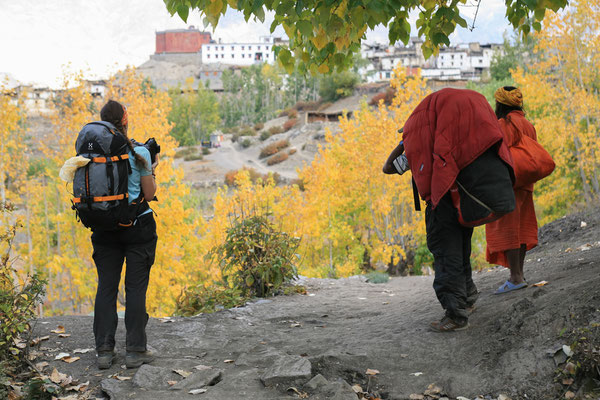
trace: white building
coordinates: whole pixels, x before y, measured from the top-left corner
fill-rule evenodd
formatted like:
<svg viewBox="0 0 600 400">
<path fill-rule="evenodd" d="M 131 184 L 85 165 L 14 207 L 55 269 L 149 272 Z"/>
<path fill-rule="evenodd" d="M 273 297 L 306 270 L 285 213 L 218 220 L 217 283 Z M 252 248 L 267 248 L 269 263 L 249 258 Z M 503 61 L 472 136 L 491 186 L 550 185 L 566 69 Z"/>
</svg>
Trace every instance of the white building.
<svg viewBox="0 0 600 400">
<path fill-rule="evenodd" d="M 217 43 L 203 44 L 201 49 L 202 57 L 202 64 L 208 64 L 213 63 L 230 64 L 243 66 L 247 66 L 259 63 L 274 63 L 275 57 L 273 47 L 276 43 L 276 39 L 272 37 L 261 37 L 259 42 L 253 43 Z"/>
</svg>

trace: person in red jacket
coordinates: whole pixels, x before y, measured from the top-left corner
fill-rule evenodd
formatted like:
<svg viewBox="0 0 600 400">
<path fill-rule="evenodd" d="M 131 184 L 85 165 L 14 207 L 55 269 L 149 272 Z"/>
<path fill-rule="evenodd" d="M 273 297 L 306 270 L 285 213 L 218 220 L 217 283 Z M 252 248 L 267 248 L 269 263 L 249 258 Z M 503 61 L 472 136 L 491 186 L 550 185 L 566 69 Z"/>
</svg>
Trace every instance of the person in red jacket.
<svg viewBox="0 0 600 400">
<path fill-rule="evenodd" d="M 495 293 L 500 294 L 527 287 L 523 270 L 525 254 L 538 244 L 538 228 L 533 199 L 533 184 L 515 188 L 516 209 L 512 212 L 493 222 L 486 225 L 486 238 L 487 242 L 486 257 L 488 262 L 510 268 L 510 278 L 500 286 Z M 497 117 L 509 148 L 520 142 L 523 134 L 537 141 L 536 130 L 532 124 L 526 119 L 522 108 L 523 104 L 523 97 L 520 89 L 510 86 L 498 88 L 495 93 Z"/>
<path fill-rule="evenodd" d="M 469 310 L 474 304 L 479 294 L 471 274 L 470 254 L 473 229 L 461 225 L 449 191 L 453 186 L 460 171 L 492 147 L 496 148 L 501 159 L 508 165 L 513 164 L 495 115 L 485 97 L 475 91 L 446 88 L 427 96 L 415 109 L 403 127 L 403 140 L 391 153 L 383 168 L 385 174 L 401 173 L 410 168 L 419 194 L 427 204 L 426 218 L 427 245 L 434 257 L 435 276 L 433 286 L 437 297 L 445 311 L 444 317 L 439 321 L 432 322 L 430 328 L 435 331 L 444 332 L 466 329 L 468 325 Z"/>
</svg>

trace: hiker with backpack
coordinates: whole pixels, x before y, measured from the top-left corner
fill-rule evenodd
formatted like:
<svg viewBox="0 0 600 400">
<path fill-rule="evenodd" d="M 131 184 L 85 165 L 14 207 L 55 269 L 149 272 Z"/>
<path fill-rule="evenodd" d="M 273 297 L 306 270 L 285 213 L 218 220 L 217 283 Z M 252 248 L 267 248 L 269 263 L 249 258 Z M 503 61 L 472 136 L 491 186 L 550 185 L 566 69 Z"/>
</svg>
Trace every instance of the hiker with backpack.
<svg viewBox="0 0 600 400">
<path fill-rule="evenodd" d="M 516 181 L 514 190 L 516 201 L 515 210 L 499 219 L 486 225 L 486 237 L 487 243 L 486 258 L 489 263 L 501 265 L 510 269 L 510 277 L 496 290 L 495 294 L 501 294 L 527 287 L 523 269 L 526 252 L 538 245 L 538 228 L 533 199 L 533 184 L 539 178 L 523 171 L 522 165 L 525 157 L 525 165 L 530 164 L 534 174 L 548 175 L 555 167 L 550 155 L 539 149 L 535 127 L 525 117 L 523 110 L 523 97 L 520 89 L 512 86 L 506 86 L 498 89 L 495 93 L 496 102 L 495 113 L 512 155 L 515 168 Z M 528 157 L 535 158 L 531 164 L 527 162 Z M 545 164 L 535 165 L 545 161 Z"/>
<path fill-rule="evenodd" d="M 63 175 L 73 177 L 73 207 L 82 223 L 92 230 L 93 259 L 97 269 L 98 285 L 95 299 L 93 328 L 96 345 L 98 368 L 109 369 L 116 358 L 115 337 L 118 322 L 117 309 L 117 297 L 123 264 L 126 260 L 125 286 L 126 366 L 131 369 L 153 361 L 154 355 L 147 350 L 146 325 L 149 317 L 146 311 L 146 295 L 151 267 L 154 262 L 157 242 L 156 223 L 148 202 L 154 199 L 156 191 L 155 170 L 158 164 L 158 154 L 150 154 L 161 150 L 153 140 L 154 147 L 139 145 L 135 146 L 128 137 L 128 115 L 126 107 L 113 100 L 109 100 L 100 111 L 101 121 L 89 123 L 79 133 L 76 143 L 77 156 L 67 161 L 61 172 L 72 171 Z"/>
<path fill-rule="evenodd" d="M 425 213 L 427 245 L 433 255 L 435 276 L 433 286 L 437 297 L 445 311 L 444 317 L 430 324 L 430 328 L 437 332 L 447 332 L 460 330 L 468 328 L 469 310 L 473 308 L 478 295 L 477 287 L 473 281 L 470 260 L 473 226 L 481 225 L 513 210 L 514 204 L 512 161 L 494 113 L 484 96 L 474 91 L 446 88 L 427 96 L 415 109 L 404 125 L 402 141 L 391 153 L 384 165 L 383 172 L 387 174 L 401 174 L 410 169 L 412 173 L 416 208 L 420 210 L 419 195 L 427 204 Z"/>
</svg>

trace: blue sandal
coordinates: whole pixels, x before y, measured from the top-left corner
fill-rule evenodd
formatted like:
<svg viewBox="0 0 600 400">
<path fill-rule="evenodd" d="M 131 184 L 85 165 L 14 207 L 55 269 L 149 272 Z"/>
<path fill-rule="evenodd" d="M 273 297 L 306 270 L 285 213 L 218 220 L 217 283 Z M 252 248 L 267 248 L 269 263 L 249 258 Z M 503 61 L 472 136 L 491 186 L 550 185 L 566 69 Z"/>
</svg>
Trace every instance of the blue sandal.
<svg viewBox="0 0 600 400">
<path fill-rule="evenodd" d="M 526 282 L 524 282 L 517 284 L 513 284 L 508 280 L 498 288 L 494 294 L 501 294 L 520 289 L 525 288 L 528 286 Z"/>
</svg>

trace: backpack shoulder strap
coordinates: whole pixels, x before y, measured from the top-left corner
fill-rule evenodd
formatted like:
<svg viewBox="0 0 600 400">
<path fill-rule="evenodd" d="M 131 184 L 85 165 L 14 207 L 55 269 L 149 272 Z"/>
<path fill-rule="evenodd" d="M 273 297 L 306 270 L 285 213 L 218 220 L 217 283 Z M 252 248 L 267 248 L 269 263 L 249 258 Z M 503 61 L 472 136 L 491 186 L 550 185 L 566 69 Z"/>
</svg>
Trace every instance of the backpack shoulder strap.
<svg viewBox="0 0 600 400">
<path fill-rule="evenodd" d="M 414 181 L 414 177 L 413 176 L 412 181 L 413 194 L 415 210 L 417 211 L 421 211 L 421 207 L 419 195 L 415 180 Z"/>
</svg>

